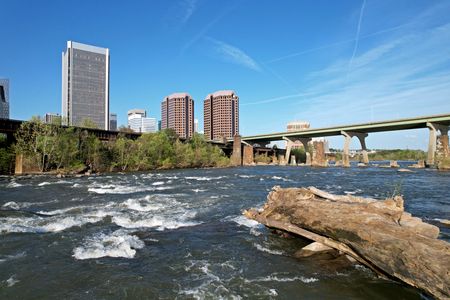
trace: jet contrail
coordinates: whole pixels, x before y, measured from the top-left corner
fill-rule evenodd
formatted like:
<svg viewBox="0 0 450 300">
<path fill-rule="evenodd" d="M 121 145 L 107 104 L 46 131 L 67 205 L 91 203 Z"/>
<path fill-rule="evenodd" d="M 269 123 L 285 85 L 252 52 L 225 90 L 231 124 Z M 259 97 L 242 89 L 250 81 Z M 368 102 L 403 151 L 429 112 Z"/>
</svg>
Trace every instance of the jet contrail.
<svg viewBox="0 0 450 300">
<path fill-rule="evenodd" d="M 358 23 L 357 28 L 355 39 L 355 44 L 352 55 L 349 62 L 349 66 L 348 69 L 350 70 L 355 56 L 358 48 L 360 32 L 363 15 L 366 2 L 366 0 L 363 0 L 362 6 L 361 7 L 359 19 Z"/>
</svg>

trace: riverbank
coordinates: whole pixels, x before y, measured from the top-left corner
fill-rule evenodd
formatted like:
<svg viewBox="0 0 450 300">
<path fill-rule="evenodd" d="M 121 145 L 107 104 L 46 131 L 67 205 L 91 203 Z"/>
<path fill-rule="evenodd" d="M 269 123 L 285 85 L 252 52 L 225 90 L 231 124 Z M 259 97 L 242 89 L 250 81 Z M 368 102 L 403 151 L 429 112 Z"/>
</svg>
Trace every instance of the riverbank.
<svg viewBox="0 0 450 300">
<path fill-rule="evenodd" d="M 10 154 L 11 159 L 15 158 L 15 173 L 31 173 L 55 171 L 61 173 L 67 173 L 143 171 L 162 169 L 198 167 L 218 167 L 230 165 L 230 161 L 218 147 L 206 142 L 203 135 L 195 134 L 185 142 L 181 142 L 173 130 L 168 129 L 154 133 L 143 134 L 134 140 L 119 134 L 116 139 L 101 141 L 83 128 L 67 127 L 44 124 L 38 120 L 23 123 L 15 135 L 16 140 L 14 144 L 3 149 Z"/>
</svg>

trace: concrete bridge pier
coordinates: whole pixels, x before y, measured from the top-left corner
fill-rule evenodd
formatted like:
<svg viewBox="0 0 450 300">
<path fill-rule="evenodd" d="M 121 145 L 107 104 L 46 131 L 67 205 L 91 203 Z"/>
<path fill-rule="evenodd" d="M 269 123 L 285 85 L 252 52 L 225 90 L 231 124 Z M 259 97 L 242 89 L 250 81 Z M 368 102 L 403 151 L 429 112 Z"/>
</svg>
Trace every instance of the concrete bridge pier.
<svg viewBox="0 0 450 300">
<path fill-rule="evenodd" d="M 231 157 L 231 165 L 234 166 L 240 166 L 242 165 L 242 161 L 241 142 L 241 136 L 239 135 L 235 135 L 233 139 L 233 149 Z"/>
<path fill-rule="evenodd" d="M 312 163 L 311 156 L 309 149 L 308 143 L 313 139 L 309 138 L 299 138 L 298 140 L 303 144 L 306 156 L 306 160 L 305 165 L 310 166 L 311 166 Z"/>
<path fill-rule="evenodd" d="M 306 156 L 306 165 L 310 166 L 311 164 L 311 155 L 308 150 L 308 143 L 313 139 L 309 138 L 296 138 L 296 140 L 300 141 L 303 145 L 305 150 Z M 287 142 L 286 146 L 286 150 L 285 157 L 286 164 L 289 164 L 289 160 L 291 157 L 291 161 L 292 159 L 291 152 L 293 144 L 294 146 L 294 142 L 292 139 L 285 137 L 282 138 Z"/>
<path fill-rule="evenodd" d="M 437 143 L 437 131 L 440 131 L 442 145 L 444 149 L 444 153 L 448 153 L 449 146 L 448 133 L 449 127 L 446 125 L 444 125 L 436 123 L 429 123 L 431 122 L 427 123 L 427 127 L 429 128 L 429 141 L 427 157 L 426 165 L 427 167 L 431 167 L 435 165 L 435 159 Z"/>
<path fill-rule="evenodd" d="M 253 146 L 243 141 L 243 154 L 242 163 L 244 166 L 253 165 L 254 163 L 254 151 Z"/>
<path fill-rule="evenodd" d="M 282 139 L 286 141 L 286 150 L 284 163 L 287 165 L 289 164 L 290 158 L 290 154 L 292 149 L 293 143 L 293 141 L 286 137 L 282 137 L 284 138 Z"/>
<path fill-rule="evenodd" d="M 341 131 L 342 136 L 343 135 L 345 139 L 344 143 L 343 160 L 343 166 L 346 167 L 350 167 L 350 163 L 349 150 L 352 137 L 356 136 L 359 139 L 361 146 L 363 158 L 363 162 L 364 164 L 368 164 L 369 162 L 365 139 L 368 135 L 367 133 L 355 132 Z"/>
</svg>

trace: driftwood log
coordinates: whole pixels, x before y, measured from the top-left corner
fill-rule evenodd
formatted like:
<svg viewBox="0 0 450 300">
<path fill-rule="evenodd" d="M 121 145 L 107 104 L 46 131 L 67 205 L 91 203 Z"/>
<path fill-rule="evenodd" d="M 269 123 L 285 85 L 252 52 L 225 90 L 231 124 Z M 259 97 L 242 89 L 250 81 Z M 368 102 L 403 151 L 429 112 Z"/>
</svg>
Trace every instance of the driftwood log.
<svg viewBox="0 0 450 300">
<path fill-rule="evenodd" d="M 437 238 L 439 234 L 439 228 L 424 222 L 408 213 L 404 212 L 403 201 L 402 197 L 398 196 L 384 200 L 379 200 L 349 196 L 341 196 L 333 195 L 315 188 L 289 188 L 283 189 L 277 186 L 269 193 L 267 202 L 261 210 L 252 209 L 243 213 L 248 217 L 270 227 L 297 234 L 343 252 L 370 268 L 380 275 L 399 280 L 418 288 L 439 299 L 450 299 L 450 244 Z"/>
</svg>

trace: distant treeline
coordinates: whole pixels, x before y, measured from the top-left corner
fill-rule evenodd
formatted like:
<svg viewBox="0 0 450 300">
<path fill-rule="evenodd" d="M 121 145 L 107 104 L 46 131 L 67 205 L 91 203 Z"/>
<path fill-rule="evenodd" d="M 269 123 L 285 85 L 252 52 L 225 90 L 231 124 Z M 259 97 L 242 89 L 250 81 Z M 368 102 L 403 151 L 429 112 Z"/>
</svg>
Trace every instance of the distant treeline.
<svg viewBox="0 0 450 300">
<path fill-rule="evenodd" d="M 395 149 L 391 150 L 376 150 L 376 153 L 373 153 L 369 154 L 369 159 L 372 160 L 411 160 L 416 161 L 421 160 L 425 160 L 426 158 L 427 153 L 425 151 L 419 150 L 408 150 Z"/>
<path fill-rule="evenodd" d="M 154 133 L 143 134 L 136 140 L 129 139 L 120 134 L 117 139 L 105 142 L 100 141 L 97 137 L 80 128 L 45 124 L 34 118 L 32 121 L 22 123 L 20 129 L 15 133 L 16 143 L 8 147 L 3 146 L 0 150 L 0 172 L 7 173 L 11 171 L 11 162 L 17 154 L 23 154 L 25 163 L 41 172 L 56 170 L 63 172 L 80 172 L 88 169 L 94 172 L 121 171 L 131 171 L 150 170 L 160 168 L 176 168 L 225 166 L 229 165 L 229 160 L 224 154 L 221 149 L 206 142 L 203 135 L 196 134 L 186 142 L 181 142 L 175 132 L 169 129 Z"/>
<path fill-rule="evenodd" d="M 375 149 L 376 153 L 369 153 L 369 160 L 373 161 L 394 160 L 410 160 L 412 161 L 425 160 L 427 153 L 421 150 L 411 150 L 393 149 L 391 150 L 376 150 Z M 342 154 L 342 150 L 338 150 L 332 149 L 335 154 L 335 160 L 342 160 Z M 354 155 L 356 156 L 349 158 L 353 161 L 359 161 L 362 155 Z"/>
</svg>

